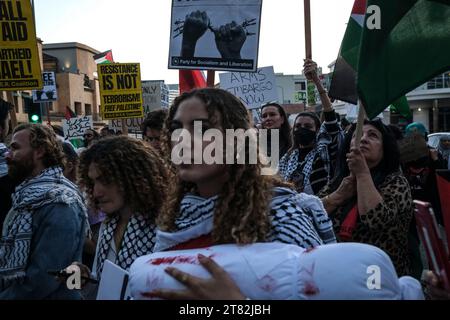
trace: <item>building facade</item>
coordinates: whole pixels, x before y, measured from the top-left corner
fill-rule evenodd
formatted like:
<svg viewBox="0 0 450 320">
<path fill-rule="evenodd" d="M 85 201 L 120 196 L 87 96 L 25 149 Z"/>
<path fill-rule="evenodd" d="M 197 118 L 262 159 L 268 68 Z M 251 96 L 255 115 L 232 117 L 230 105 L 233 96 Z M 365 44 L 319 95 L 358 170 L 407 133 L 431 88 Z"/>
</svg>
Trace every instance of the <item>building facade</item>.
<svg viewBox="0 0 450 320">
<path fill-rule="evenodd" d="M 75 112 L 77 116 L 92 115 L 94 122 L 100 121 L 100 95 L 96 64 L 93 58 L 99 51 L 80 43 L 73 42 L 69 43 L 64 43 L 44 44 L 42 49 L 43 53 L 43 57 L 44 71 L 55 71 L 58 94 L 58 100 L 51 103 L 50 110 L 51 119 L 59 122 L 64 116 L 67 106 Z"/>
<path fill-rule="evenodd" d="M 411 109 L 413 113 L 413 121 L 419 122 L 423 123 L 430 133 L 437 132 L 450 132 L 450 71 L 447 71 L 420 86 L 406 95 Z M 396 120 L 394 116 L 391 122 L 395 123 Z"/>
</svg>

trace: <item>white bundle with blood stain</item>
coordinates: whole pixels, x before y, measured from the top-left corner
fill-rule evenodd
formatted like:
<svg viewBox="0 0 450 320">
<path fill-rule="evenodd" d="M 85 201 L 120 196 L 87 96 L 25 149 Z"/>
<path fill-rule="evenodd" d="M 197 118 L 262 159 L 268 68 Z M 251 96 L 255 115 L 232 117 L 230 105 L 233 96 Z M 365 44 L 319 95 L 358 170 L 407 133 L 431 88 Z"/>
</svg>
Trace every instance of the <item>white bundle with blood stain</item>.
<svg viewBox="0 0 450 320">
<path fill-rule="evenodd" d="M 208 271 L 201 266 L 198 260 L 198 253 L 210 257 L 229 274 L 245 296 L 257 300 L 287 300 L 298 299 L 302 300 L 333 299 L 421 299 L 422 295 L 419 282 L 409 277 L 404 277 L 399 280 L 390 259 L 382 250 L 366 244 L 350 243 L 330 244 L 306 250 L 297 246 L 278 243 L 259 243 L 245 246 L 229 245 L 221 245 L 200 249 L 160 252 L 138 258 L 130 268 L 130 282 L 131 294 L 134 299 L 154 299 L 151 292 L 157 289 L 185 290 L 185 286 L 163 271 L 168 267 L 174 267 L 200 278 L 210 278 Z M 375 274 L 379 271 L 380 275 Z"/>
</svg>

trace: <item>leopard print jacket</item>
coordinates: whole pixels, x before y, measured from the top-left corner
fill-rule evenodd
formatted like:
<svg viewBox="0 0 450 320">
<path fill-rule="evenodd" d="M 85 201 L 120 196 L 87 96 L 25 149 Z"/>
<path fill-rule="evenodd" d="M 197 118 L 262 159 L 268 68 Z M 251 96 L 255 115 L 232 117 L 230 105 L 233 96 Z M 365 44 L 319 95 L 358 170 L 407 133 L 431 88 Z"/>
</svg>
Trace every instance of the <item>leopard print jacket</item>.
<svg viewBox="0 0 450 320">
<path fill-rule="evenodd" d="M 356 227 L 353 233 L 352 241 L 362 243 L 370 244 L 379 247 L 389 255 L 393 262 L 399 276 L 410 275 L 410 264 L 408 250 L 408 233 L 413 215 L 413 203 L 409 185 L 407 179 L 398 171 L 387 176 L 382 184 L 377 188 L 383 199 L 375 208 L 371 210 L 365 215 L 359 215 Z M 333 222 L 333 227 L 339 242 L 340 240 L 338 236 L 340 230 L 341 224 L 345 218 L 345 214 L 343 214 L 343 207 L 338 207 L 330 216 Z M 332 192 L 327 185 L 318 195 L 321 199 Z"/>
</svg>

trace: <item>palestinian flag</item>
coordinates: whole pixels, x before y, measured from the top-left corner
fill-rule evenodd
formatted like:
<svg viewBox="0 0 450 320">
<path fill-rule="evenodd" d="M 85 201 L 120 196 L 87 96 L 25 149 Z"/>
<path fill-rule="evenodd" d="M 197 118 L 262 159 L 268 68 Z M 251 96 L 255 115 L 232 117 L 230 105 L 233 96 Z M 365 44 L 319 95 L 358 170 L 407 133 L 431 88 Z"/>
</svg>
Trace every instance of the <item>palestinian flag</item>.
<svg viewBox="0 0 450 320">
<path fill-rule="evenodd" d="M 356 82 L 356 78 L 358 63 L 360 43 L 363 27 L 366 9 L 366 0 L 355 0 L 353 8 L 341 46 L 339 55 L 336 61 L 331 83 L 329 94 L 330 97 L 356 105 L 358 102 L 358 98 Z"/>
<path fill-rule="evenodd" d="M 408 102 L 405 96 L 402 96 L 402 97 L 391 104 L 390 107 L 391 112 L 395 112 L 399 114 L 405 118 L 409 120 L 412 120 L 413 116 Z"/>
<path fill-rule="evenodd" d="M 195 88 L 203 88 L 207 87 L 207 83 L 204 74 L 199 70 L 179 70 L 179 88 L 180 94 L 185 93 L 183 92 L 188 92 Z"/>
<path fill-rule="evenodd" d="M 404 0 L 400 1 L 388 0 L 368 0 L 367 6 L 377 6 L 380 10 L 381 29 L 370 29 L 364 26 L 361 38 L 357 72 L 357 84 L 359 96 L 362 101 L 369 119 L 374 117 L 399 98 L 435 76 L 450 69 L 450 0 Z"/>
<path fill-rule="evenodd" d="M 73 111 L 72 110 L 69 106 L 66 106 L 65 113 L 65 119 L 69 121 L 72 117 L 73 118 L 77 117 L 76 113 Z"/>
<path fill-rule="evenodd" d="M 110 50 L 94 55 L 93 57 L 95 61 L 96 64 L 103 64 L 114 63 L 113 57 L 112 54 L 112 50 Z"/>
</svg>

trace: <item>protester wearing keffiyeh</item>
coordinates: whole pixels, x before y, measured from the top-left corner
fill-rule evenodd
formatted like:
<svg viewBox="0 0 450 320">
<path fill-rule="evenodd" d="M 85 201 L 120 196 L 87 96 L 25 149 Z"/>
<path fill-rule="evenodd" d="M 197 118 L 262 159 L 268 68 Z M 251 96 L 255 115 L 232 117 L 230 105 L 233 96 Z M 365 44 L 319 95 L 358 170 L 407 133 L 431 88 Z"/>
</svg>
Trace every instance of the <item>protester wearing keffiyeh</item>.
<svg viewBox="0 0 450 320">
<path fill-rule="evenodd" d="M 310 248 L 321 244 L 332 243 L 336 241 L 332 228 L 332 224 L 325 211 L 322 204 L 318 198 L 304 194 L 299 194 L 287 188 L 275 188 L 270 207 L 271 228 L 266 240 L 270 242 L 281 242 L 295 244 L 305 248 Z M 205 199 L 195 195 L 189 194 L 182 199 L 180 215 L 175 222 L 177 231 L 171 232 L 157 231 L 155 251 L 208 246 L 212 244 L 210 236 L 213 228 L 214 210 L 218 196 Z M 195 244 L 191 246 L 193 239 Z"/>
<path fill-rule="evenodd" d="M 86 219 L 87 215 L 83 197 L 75 185 L 65 178 L 60 167 L 51 167 L 44 170 L 37 176 L 24 181 L 17 187 L 13 197 L 13 206 L 5 220 L 3 228 L 0 246 L 0 298 L 5 293 L 8 298 L 15 297 L 6 293 L 16 285 L 26 287 L 25 282 L 32 282 L 33 277 L 40 273 L 39 278 L 48 277 L 47 270 L 41 270 L 45 265 L 50 269 L 56 269 L 64 266 L 55 261 L 43 261 L 39 264 L 35 261 L 46 257 L 37 257 L 36 252 L 42 244 L 39 240 L 47 241 L 40 236 L 44 236 L 49 239 L 60 231 L 71 227 L 66 225 L 57 230 L 60 223 L 72 223 L 80 226 L 80 230 L 71 230 L 75 236 L 74 243 L 59 243 L 47 244 L 56 248 L 59 244 L 67 249 L 60 253 L 60 258 L 67 256 L 66 263 L 80 255 L 83 241 L 87 231 Z M 56 217 L 59 221 L 54 221 L 55 217 L 51 211 L 56 211 L 56 205 L 62 205 L 58 211 Z M 71 251 L 77 244 L 78 239 L 80 252 Z M 32 284 L 26 284 L 37 290 Z M 36 294 L 29 288 L 30 294 Z M 38 220 L 42 223 L 36 226 Z M 44 235 L 45 229 L 49 233 Z M 62 238 L 59 242 L 64 242 Z M 43 293 L 45 288 L 41 288 Z"/>
</svg>

